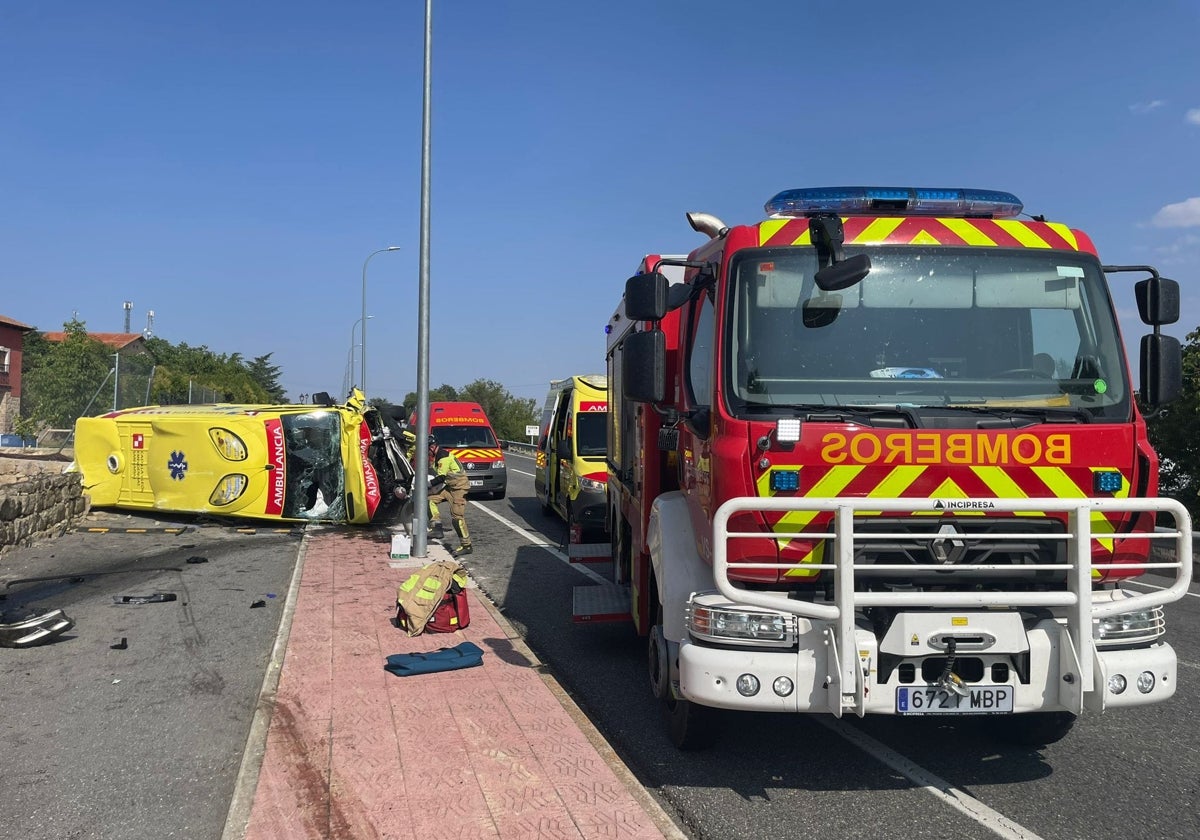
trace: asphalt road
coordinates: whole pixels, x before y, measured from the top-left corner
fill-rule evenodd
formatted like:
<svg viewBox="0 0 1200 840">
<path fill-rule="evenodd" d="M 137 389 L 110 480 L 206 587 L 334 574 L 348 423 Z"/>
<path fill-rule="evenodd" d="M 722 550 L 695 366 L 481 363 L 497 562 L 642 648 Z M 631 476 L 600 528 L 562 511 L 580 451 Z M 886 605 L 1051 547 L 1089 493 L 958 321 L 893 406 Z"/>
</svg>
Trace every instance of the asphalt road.
<svg viewBox="0 0 1200 840">
<path fill-rule="evenodd" d="M 1200 730 L 1190 714 L 1200 701 L 1200 588 L 1168 610 L 1168 637 L 1181 661 L 1177 695 L 1164 704 L 1082 718 L 1065 741 L 1036 751 L 995 741 L 981 725 L 942 718 L 838 720 L 822 715 L 797 716 L 724 714 L 718 743 L 707 752 L 679 753 L 668 741 L 647 684 L 644 647 L 629 625 L 573 624 L 570 590 L 606 568 L 569 566 L 565 558 L 565 525 L 544 515 L 532 494 L 533 459 L 510 453 L 508 498 L 470 504 L 467 515 L 476 547 L 469 564 L 473 576 L 523 634 L 639 778 L 694 837 L 728 840 L 774 837 L 881 839 L 1035 837 L 1057 840 L 1072 838 L 1192 838 L 1200 836 Z"/>
<path fill-rule="evenodd" d="M 0 569 L 0 608 L 12 621 L 37 608 L 62 607 L 77 625 L 55 642 L 27 649 L 0 650 L 0 839 L 39 840 L 220 837 L 300 544 L 301 531 L 243 530 L 219 524 L 112 514 L 93 514 L 84 525 L 108 531 L 78 531 L 5 556 Z M 175 601 L 119 605 L 113 600 L 157 592 L 175 594 Z"/>
</svg>

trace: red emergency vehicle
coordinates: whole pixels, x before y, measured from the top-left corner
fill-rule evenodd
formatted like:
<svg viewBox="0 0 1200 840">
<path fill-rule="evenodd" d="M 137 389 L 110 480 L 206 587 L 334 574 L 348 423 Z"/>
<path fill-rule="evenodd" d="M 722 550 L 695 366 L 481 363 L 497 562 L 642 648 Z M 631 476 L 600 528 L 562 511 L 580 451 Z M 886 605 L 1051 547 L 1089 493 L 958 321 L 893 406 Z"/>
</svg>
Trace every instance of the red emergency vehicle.
<svg viewBox="0 0 1200 840">
<path fill-rule="evenodd" d="M 453 401 L 436 401 L 430 403 L 429 425 L 431 438 L 440 446 L 450 449 L 465 471 L 470 482 L 469 495 L 480 495 L 493 499 L 502 499 L 506 496 L 507 482 L 506 464 L 500 444 L 482 406 L 476 402 Z M 414 412 L 409 419 L 409 428 L 416 428 L 416 416 Z"/>
<path fill-rule="evenodd" d="M 992 728 L 1028 744 L 1058 740 L 1082 712 L 1163 701 L 1175 692 L 1176 655 L 1166 642 L 1163 606 L 1186 593 L 1191 574 L 1191 522 L 1181 504 L 1157 497 L 1157 464 L 1138 405 L 1105 276 L 1129 270 L 1146 276 L 1134 285 L 1141 319 L 1154 329 L 1141 340 L 1140 399 L 1152 407 L 1179 395 L 1180 343 L 1159 328 L 1178 319 L 1179 286 L 1146 266 L 1103 266 L 1086 234 L 1038 216 L 1018 218 L 1023 206 L 1013 195 L 994 191 L 856 187 L 788 190 L 770 199 L 763 222 L 733 228 L 706 214 L 688 214 L 689 222 L 709 240 L 686 257 L 647 256 L 608 325 L 609 437 L 609 523 L 617 586 L 576 588 L 575 616 L 593 620 L 631 614 L 647 643 L 651 687 L 667 709 L 673 741 L 686 749 L 713 738 L 708 708 L 866 715 L 995 715 Z M 1123 589 L 1120 583 L 1151 568 L 1171 576 L 1160 589 Z M 1175 559 L 1149 563 L 1154 538 L 1174 542 Z"/>
</svg>

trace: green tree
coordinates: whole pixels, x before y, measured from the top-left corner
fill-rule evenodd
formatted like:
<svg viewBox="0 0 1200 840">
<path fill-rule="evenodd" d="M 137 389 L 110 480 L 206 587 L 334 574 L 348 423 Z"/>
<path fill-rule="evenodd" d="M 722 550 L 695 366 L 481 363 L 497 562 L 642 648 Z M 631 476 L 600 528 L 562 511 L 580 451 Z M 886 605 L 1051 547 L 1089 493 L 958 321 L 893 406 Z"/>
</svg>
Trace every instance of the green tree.
<svg viewBox="0 0 1200 840">
<path fill-rule="evenodd" d="M 534 400 L 514 397 L 500 383 L 490 380 L 479 379 L 472 382 L 459 391 L 459 400 L 479 403 L 491 422 L 496 435 L 503 440 L 525 440 L 525 425 L 538 422 Z"/>
<path fill-rule="evenodd" d="M 1160 492 L 1183 503 L 1194 516 L 1200 515 L 1200 327 L 1187 335 L 1183 349 L 1183 389 L 1181 398 L 1166 406 L 1148 420 L 1148 431 L 1151 441 L 1161 460 L 1160 475 Z"/>
<path fill-rule="evenodd" d="M 29 422 L 40 428 L 71 428 L 78 417 L 95 408 L 95 401 L 111 370 L 113 358 L 107 346 L 87 334 L 85 323 L 76 318 L 64 323 L 64 341 L 48 342 L 41 333 L 29 333 L 24 344 L 22 413 Z"/>
<path fill-rule="evenodd" d="M 261 356 L 255 357 L 248 366 L 251 377 L 267 394 L 270 401 L 276 403 L 284 403 L 286 399 L 286 392 L 279 382 L 281 371 L 279 366 L 270 364 L 271 352 Z"/>
</svg>

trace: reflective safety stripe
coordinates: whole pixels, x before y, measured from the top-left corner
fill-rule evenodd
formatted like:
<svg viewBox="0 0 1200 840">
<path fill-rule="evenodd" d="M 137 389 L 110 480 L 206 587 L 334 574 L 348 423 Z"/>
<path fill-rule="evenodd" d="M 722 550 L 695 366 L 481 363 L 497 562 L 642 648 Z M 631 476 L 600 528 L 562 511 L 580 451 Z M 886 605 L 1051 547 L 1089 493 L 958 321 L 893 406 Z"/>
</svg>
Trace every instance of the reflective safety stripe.
<svg viewBox="0 0 1200 840">
<path fill-rule="evenodd" d="M 885 244 L 965 246 L 982 247 L 1015 247 L 1095 252 L 1091 241 L 1060 223 L 1005 219 L 979 219 L 916 217 L 851 217 L 843 218 L 845 226 L 845 245 Z M 812 244 L 807 219 L 769 219 L 758 224 L 760 246 L 808 246 Z"/>
<path fill-rule="evenodd" d="M 950 471 L 938 466 L 926 465 L 899 465 L 888 470 L 870 487 L 861 486 L 876 472 L 861 465 L 808 466 L 779 463 L 759 475 L 756 488 L 759 496 L 791 495 L 799 500 L 808 497 L 836 498 L 843 495 L 861 498 L 897 499 L 907 497 L 931 499 L 1027 498 L 1041 496 L 1069 499 L 1081 499 L 1091 497 L 1091 486 L 1083 487 L 1061 466 L 1036 466 L 1013 468 L 973 465 Z M 1091 528 L 1098 545 L 1111 554 L 1114 549 L 1116 528 L 1120 514 L 1092 511 Z M 830 515 L 814 511 L 797 510 L 783 513 L 771 526 L 775 533 L 803 531 L 821 518 L 828 519 Z M 771 470 L 793 470 L 799 472 L 801 493 L 779 494 L 770 489 Z M 798 564 L 816 565 L 823 562 L 825 540 L 817 540 Z M 803 578 L 816 576 L 820 569 L 792 569 L 784 572 L 786 577 Z M 1130 489 L 1129 479 L 1122 474 L 1122 488 L 1111 497 L 1127 499 Z M 984 510 L 957 510 L 955 516 L 987 516 Z M 1041 518 L 1047 514 L 1035 511 L 1020 511 L 1015 516 Z M 1088 473 L 1119 471 L 1112 467 L 1090 467 Z M 860 516 L 880 515 L 879 511 L 860 509 L 855 513 Z M 780 551 L 793 542 L 793 538 L 779 538 Z M 937 510 L 913 512 L 917 515 L 945 515 Z M 976 480 L 962 485 L 968 477 Z M 1033 485 L 1035 478 L 1043 487 Z M 813 483 L 806 487 L 806 478 Z"/>
</svg>

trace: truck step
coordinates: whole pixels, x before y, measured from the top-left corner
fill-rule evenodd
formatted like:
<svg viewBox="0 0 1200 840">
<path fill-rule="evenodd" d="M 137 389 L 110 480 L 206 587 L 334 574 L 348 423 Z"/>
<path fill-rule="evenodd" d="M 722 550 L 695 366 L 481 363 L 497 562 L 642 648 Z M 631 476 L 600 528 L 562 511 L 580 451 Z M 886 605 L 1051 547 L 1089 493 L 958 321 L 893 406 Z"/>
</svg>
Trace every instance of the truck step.
<svg viewBox="0 0 1200 840">
<path fill-rule="evenodd" d="M 611 622 L 632 620 L 630 600 L 631 594 L 629 587 L 615 584 L 603 584 L 599 585 L 582 585 L 573 587 L 573 622 Z"/>
<path fill-rule="evenodd" d="M 568 558 L 571 563 L 588 563 L 607 562 L 611 560 L 611 543 L 569 543 L 568 548 Z"/>
</svg>

